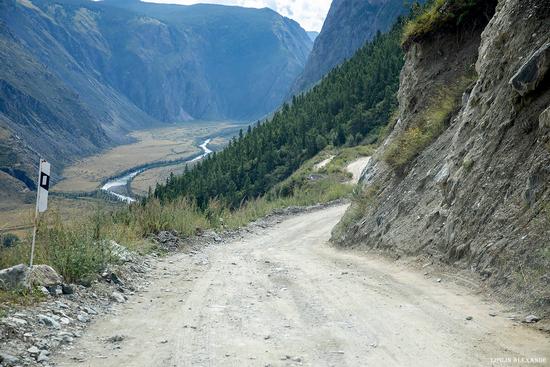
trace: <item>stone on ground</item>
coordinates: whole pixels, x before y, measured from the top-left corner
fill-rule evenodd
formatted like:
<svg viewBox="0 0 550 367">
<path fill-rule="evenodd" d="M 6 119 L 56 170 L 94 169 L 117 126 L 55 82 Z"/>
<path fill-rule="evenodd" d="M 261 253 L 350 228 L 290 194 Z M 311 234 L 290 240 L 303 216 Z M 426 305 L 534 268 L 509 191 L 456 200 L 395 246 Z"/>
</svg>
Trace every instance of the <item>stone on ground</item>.
<svg viewBox="0 0 550 367">
<path fill-rule="evenodd" d="M 63 278 L 51 267 L 47 265 L 36 265 L 32 267 L 31 281 L 33 285 L 39 287 L 43 286 L 48 288 L 57 286 L 63 284 Z"/>
<path fill-rule="evenodd" d="M 0 270 L 0 289 L 7 291 L 10 291 L 24 288 L 29 286 L 28 285 L 29 269 L 25 264 L 21 264 L 6 269 Z"/>
</svg>

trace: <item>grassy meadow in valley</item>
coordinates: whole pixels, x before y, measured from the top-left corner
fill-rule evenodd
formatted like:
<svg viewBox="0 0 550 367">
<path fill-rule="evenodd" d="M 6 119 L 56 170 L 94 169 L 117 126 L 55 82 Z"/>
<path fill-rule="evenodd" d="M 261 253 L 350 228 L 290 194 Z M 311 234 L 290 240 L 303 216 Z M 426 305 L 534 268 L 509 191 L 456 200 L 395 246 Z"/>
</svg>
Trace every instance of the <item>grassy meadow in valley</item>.
<svg viewBox="0 0 550 367">
<path fill-rule="evenodd" d="M 149 163 L 182 159 L 201 152 L 198 143 L 200 139 L 225 133 L 228 129 L 237 128 L 238 124 L 227 122 L 194 122 L 176 124 L 168 127 L 132 132 L 131 136 L 136 139 L 135 143 L 119 146 L 109 150 L 99 155 L 85 158 L 66 168 L 62 173 L 63 179 L 53 187 L 53 191 L 62 192 L 87 192 L 96 190 L 106 178 L 115 176 L 134 167 Z M 158 171 L 169 173 L 171 167 L 166 167 Z M 148 184 L 155 185 L 155 180 L 147 180 Z M 164 176 L 159 173 L 159 178 Z"/>
<path fill-rule="evenodd" d="M 179 175 L 183 174 L 187 163 L 173 164 L 175 165 L 157 167 L 146 170 L 135 177 L 131 182 L 131 188 L 133 193 L 139 196 L 143 196 L 147 195 L 149 187 L 154 189 L 157 183 L 164 183 L 172 173 L 175 175 Z M 209 149 L 216 150 L 226 145 L 228 141 L 228 136 L 221 136 L 213 138 L 209 145 Z"/>
</svg>

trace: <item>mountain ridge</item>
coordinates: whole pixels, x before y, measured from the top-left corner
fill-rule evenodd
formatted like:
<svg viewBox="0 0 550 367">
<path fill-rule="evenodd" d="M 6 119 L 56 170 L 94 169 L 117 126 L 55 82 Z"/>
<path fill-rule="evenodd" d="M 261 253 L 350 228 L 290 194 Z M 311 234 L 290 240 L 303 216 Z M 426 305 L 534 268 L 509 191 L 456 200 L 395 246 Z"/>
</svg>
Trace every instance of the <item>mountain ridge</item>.
<svg viewBox="0 0 550 367">
<path fill-rule="evenodd" d="M 389 31 L 397 17 L 408 14 L 410 7 L 401 0 L 333 0 L 329 12 L 319 35 L 316 39 L 311 53 L 309 57 L 304 70 L 296 80 L 290 90 L 290 95 L 298 94 L 309 89 L 320 80 L 332 69 L 351 57 L 356 51 L 379 32 L 383 33 Z"/>
</svg>

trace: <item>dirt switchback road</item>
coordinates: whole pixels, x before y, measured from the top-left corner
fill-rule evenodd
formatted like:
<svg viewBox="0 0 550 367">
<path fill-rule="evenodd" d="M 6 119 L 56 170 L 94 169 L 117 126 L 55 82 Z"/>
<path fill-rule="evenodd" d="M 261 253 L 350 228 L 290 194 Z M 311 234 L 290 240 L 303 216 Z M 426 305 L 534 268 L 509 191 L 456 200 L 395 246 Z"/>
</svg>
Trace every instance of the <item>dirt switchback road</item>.
<svg viewBox="0 0 550 367">
<path fill-rule="evenodd" d="M 520 357 L 547 360 L 533 366 L 547 365 L 550 360 L 550 341 L 547 335 L 514 323 L 502 314 L 503 306 L 486 302 L 468 290 L 444 281 L 440 283 L 419 273 L 380 259 L 338 250 L 326 245 L 330 232 L 345 210 L 343 205 L 289 218 L 276 226 L 228 244 L 213 246 L 194 256 L 178 254 L 168 258 L 157 268 L 149 291 L 131 298 L 127 304 L 119 305 L 115 313 L 95 322 L 73 349 L 55 360 L 60 366 L 168 366 L 485 366 L 518 366 L 524 364 L 504 361 Z M 116 335 L 123 335 L 125 339 L 116 344 L 106 340 Z M 497 317 L 490 317 L 490 312 L 498 312 Z M 502 358 L 503 364 L 490 358 Z"/>
</svg>

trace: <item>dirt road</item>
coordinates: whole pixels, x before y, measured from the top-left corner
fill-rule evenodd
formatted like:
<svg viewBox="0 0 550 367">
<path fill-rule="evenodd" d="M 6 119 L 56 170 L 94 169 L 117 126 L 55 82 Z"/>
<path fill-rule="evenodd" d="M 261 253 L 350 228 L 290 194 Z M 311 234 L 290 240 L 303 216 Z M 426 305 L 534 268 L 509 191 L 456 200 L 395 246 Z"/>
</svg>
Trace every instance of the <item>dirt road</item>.
<svg viewBox="0 0 550 367">
<path fill-rule="evenodd" d="M 194 256 L 178 254 L 164 260 L 156 271 L 149 291 L 134 297 L 126 304 L 120 306 L 116 313 L 94 323 L 72 350 L 56 359 L 61 366 L 168 366 L 500 366 L 518 366 L 522 363 L 496 363 L 491 358 L 546 358 L 546 363 L 528 365 L 546 365 L 550 359 L 550 341 L 548 336 L 506 319 L 501 306 L 483 301 L 468 290 L 444 281 L 439 283 L 434 279 L 386 261 L 352 252 L 339 251 L 326 244 L 331 230 L 346 208 L 340 206 L 289 218 L 274 227 L 231 243 L 212 247 Z M 124 341 L 112 343 L 106 340 L 116 335 L 124 335 Z"/>
</svg>

